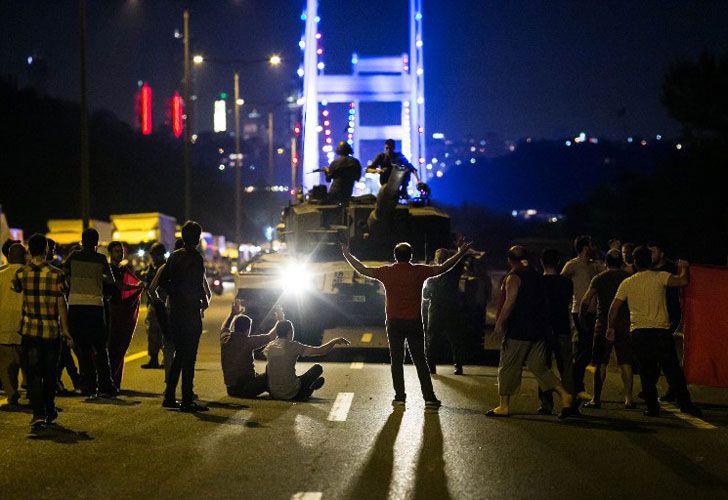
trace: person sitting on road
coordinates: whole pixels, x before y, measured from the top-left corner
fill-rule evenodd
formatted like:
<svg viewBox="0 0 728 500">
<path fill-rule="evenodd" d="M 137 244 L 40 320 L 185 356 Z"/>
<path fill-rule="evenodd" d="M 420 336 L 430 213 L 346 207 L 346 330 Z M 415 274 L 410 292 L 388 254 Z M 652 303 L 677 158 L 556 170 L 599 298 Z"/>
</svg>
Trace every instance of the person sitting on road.
<svg viewBox="0 0 728 500">
<path fill-rule="evenodd" d="M 245 308 L 237 298 L 233 303 L 229 314 L 221 327 L 220 336 L 221 360 L 224 379 L 228 395 L 235 397 L 255 398 L 268 390 L 268 377 L 266 373 L 260 374 L 255 371 L 253 352 L 265 346 L 277 337 L 275 325 L 266 335 L 250 335 L 252 324 L 251 318 L 244 314 Z M 282 309 L 278 308 L 275 312 L 276 320 L 281 321 L 285 319 Z"/>
<path fill-rule="evenodd" d="M 268 344 L 263 352 L 268 361 L 266 371 L 268 378 L 268 391 L 273 399 L 304 401 L 308 400 L 314 391 L 319 389 L 324 385 L 325 379 L 321 376 L 324 368 L 319 364 L 315 364 L 301 376 L 296 375 L 296 362 L 299 356 L 319 356 L 327 354 L 338 344 L 347 345 L 351 342 L 342 337 L 336 338 L 318 347 L 302 344 L 293 340 L 294 336 L 293 324 L 289 320 L 278 321 L 275 327 L 277 338 Z"/>
</svg>

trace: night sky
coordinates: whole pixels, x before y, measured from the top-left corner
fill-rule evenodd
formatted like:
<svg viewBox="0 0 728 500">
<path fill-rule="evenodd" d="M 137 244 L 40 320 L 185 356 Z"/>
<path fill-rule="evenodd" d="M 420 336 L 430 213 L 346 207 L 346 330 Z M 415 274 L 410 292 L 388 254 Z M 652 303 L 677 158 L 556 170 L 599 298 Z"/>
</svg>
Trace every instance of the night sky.
<svg viewBox="0 0 728 500">
<path fill-rule="evenodd" d="M 600 136 L 676 134 L 679 127 L 666 116 L 659 99 L 661 81 L 669 62 L 679 57 L 696 58 L 704 48 L 718 53 L 728 51 L 728 3 L 723 0 L 677 1 L 456 1 L 424 0 L 425 60 L 428 132 L 441 131 L 452 137 L 493 132 L 510 139 L 528 137 L 556 138 L 582 131 Z M 183 2 L 167 0 L 88 0 L 88 47 L 90 96 L 92 108 L 108 108 L 124 121 L 133 120 L 133 97 L 138 79 L 150 82 L 155 94 L 155 122 L 161 120 L 162 100 L 180 88 L 182 44 L 173 37 L 175 29 L 182 30 L 182 6 L 190 5 L 193 52 L 219 58 L 256 59 L 280 52 L 285 62 L 282 67 L 251 66 L 242 74 L 240 91 L 248 103 L 265 111 L 278 104 L 298 82 L 295 72 L 302 56 L 297 44 L 302 32 L 303 0 L 224 0 Z M 16 76 L 22 86 L 28 80 L 26 57 L 36 54 L 46 58 L 50 71 L 46 89 L 51 95 L 78 100 L 77 2 L 70 0 L 6 0 L 0 3 L 0 74 Z M 353 50 L 362 55 L 399 54 L 407 50 L 407 0 L 372 0 L 347 2 L 322 0 L 320 10 L 327 73 L 348 73 Z M 212 128 L 212 100 L 221 91 L 232 93 L 232 70 L 209 65 L 195 69 L 195 86 L 199 99 L 198 129 Z"/>
</svg>

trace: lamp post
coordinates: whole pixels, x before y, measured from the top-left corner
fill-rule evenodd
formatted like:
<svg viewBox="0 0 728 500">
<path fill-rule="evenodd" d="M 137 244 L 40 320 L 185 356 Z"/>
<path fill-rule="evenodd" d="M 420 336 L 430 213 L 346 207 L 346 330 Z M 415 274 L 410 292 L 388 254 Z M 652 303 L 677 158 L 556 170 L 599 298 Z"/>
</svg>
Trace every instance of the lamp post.
<svg viewBox="0 0 728 500">
<path fill-rule="evenodd" d="M 235 165 L 235 230 L 236 246 L 238 249 L 241 242 L 241 185 L 242 181 L 241 176 L 241 169 L 240 132 L 240 107 L 244 102 L 239 95 L 239 74 L 236 70 L 234 74 L 234 107 L 235 129 L 235 152 L 236 156 Z"/>
<path fill-rule="evenodd" d="M 235 146 L 235 187 L 234 192 L 235 212 L 235 233 L 236 245 L 238 249 L 242 239 L 241 229 L 242 221 L 242 177 L 241 173 L 242 165 L 242 156 L 240 146 L 240 108 L 244 103 L 244 99 L 240 98 L 239 87 L 239 71 L 235 70 L 233 75 L 234 93 Z M 196 55 L 192 58 L 192 62 L 197 65 L 207 62 L 229 66 L 241 67 L 258 63 L 267 62 L 272 66 L 278 66 L 281 62 L 280 56 L 276 55 L 266 58 L 251 60 L 227 60 L 212 58 L 207 58 L 201 55 Z M 272 149 L 272 142 L 268 147 Z M 271 116 L 268 121 L 272 120 Z"/>
<path fill-rule="evenodd" d="M 80 143 L 81 189 L 81 212 L 83 227 L 84 230 L 90 227 L 90 167 L 88 119 L 87 87 L 86 56 L 86 5 L 85 0 L 79 0 L 79 31 L 80 53 L 80 89 L 81 93 L 80 102 Z"/>
<path fill-rule="evenodd" d="M 190 83 L 190 62 L 189 39 L 189 12 L 186 8 L 183 13 L 183 25 L 184 29 L 183 42 L 184 48 L 183 52 L 184 62 L 184 136 L 183 154 L 184 176 L 185 220 L 191 220 L 191 170 L 190 166 L 191 118 Z"/>
</svg>

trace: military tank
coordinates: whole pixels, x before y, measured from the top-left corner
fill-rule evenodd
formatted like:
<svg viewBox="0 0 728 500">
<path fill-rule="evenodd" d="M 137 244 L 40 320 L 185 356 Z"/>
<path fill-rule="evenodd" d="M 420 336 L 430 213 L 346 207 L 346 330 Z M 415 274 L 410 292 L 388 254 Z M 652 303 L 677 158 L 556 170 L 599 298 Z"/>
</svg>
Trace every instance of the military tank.
<svg viewBox="0 0 728 500">
<path fill-rule="evenodd" d="M 420 197 L 404 202 L 399 199 L 399 187 L 406 174 L 406 169 L 395 167 L 387 183 L 376 196 L 368 195 L 352 198 L 348 204 L 327 204 L 324 186 L 317 186 L 305 201 L 291 204 L 283 209 L 280 223 L 277 228 L 278 238 L 285 243 L 285 250 L 274 254 L 263 254 L 250 261 L 236 276 L 237 297 L 244 302 L 247 311 L 260 331 L 270 327 L 273 307 L 278 304 L 283 305 L 287 318 L 294 322 L 298 338 L 310 343 L 319 342 L 325 329 L 341 326 L 384 325 L 384 295 L 380 284 L 356 274 L 342 257 L 340 245 L 344 242 L 348 243 L 353 254 L 368 265 L 385 265 L 391 262 L 394 243 L 406 241 L 412 245 L 415 261 L 430 261 L 438 248 L 451 246 L 450 216 L 429 203 L 429 190 L 423 185 Z"/>
</svg>

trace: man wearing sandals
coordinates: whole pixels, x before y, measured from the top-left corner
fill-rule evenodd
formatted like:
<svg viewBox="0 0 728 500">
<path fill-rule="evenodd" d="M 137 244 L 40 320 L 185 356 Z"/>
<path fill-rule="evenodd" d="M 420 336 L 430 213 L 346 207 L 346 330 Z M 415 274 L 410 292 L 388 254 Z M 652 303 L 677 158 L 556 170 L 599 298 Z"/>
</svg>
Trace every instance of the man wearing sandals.
<svg viewBox="0 0 728 500">
<path fill-rule="evenodd" d="M 556 391 L 560 395 L 563 408 L 558 418 L 566 418 L 576 411 L 571 408 L 573 399 L 553 372 L 547 367 L 546 348 L 546 337 L 545 296 L 542 276 L 527 264 L 527 252 L 523 246 L 513 246 L 508 250 L 507 257 L 511 269 L 506 278 L 505 283 L 506 299 L 495 326 L 495 334 L 504 336 L 501 349 L 498 373 L 498 387 L 500 398 L 500 404 L 485 414 L 491 417 L 506 417 L 510 415 L 510 399 L 520 386 L 524 362 L 537 379 L 542 390 L 547 391 Z"/>
</svg>

